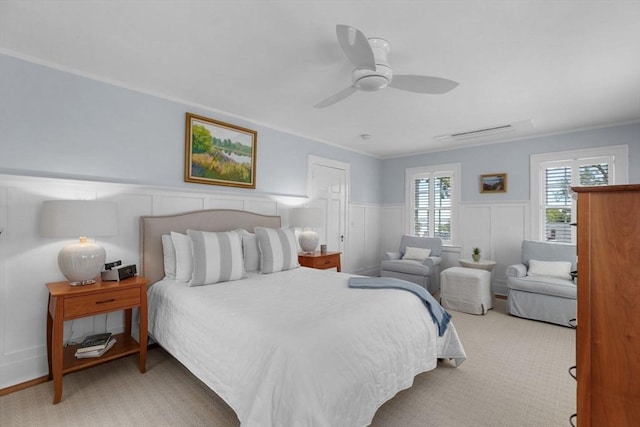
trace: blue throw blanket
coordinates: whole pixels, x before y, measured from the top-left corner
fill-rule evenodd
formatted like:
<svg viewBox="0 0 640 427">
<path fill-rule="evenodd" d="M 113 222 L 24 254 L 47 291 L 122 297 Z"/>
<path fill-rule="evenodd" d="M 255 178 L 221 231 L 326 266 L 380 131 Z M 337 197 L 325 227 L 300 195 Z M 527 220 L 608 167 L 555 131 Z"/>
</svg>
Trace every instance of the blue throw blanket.
<svg viewBox="0 0 640 427">
<path fill-rule="evenodd" d="M 374 289 L 387 288 L 405 290 L 413 293 L 423 300 L 426 307 L 429 311 L 434 322 L 437 325 L 439 336 L 443 335 L 451 318 L 450 314 L 442 308 L 442 307 L 430 293 L 422 287 L 416 284 L 407 281 L 389 277 L 353 277 L 349 279 L 348 286 L 352 288 L 361 288 Z"/>
</svg>

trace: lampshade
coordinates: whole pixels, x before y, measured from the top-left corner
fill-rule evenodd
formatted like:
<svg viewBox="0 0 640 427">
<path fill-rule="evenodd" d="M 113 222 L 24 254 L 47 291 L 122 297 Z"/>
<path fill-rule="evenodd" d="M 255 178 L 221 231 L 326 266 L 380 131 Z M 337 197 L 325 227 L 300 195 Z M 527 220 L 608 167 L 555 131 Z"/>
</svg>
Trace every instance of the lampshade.
<svg viewBox="0 0 640 427">
<path fill-rule="evenodd" d="M 310 229 L 313 227 L 320 227 L 323 225 L 322 216 L 322 209 L 318 208 L 293 208 L 290 213 L 289 220 L 291 226 L 304 228 L 304 230 L 298 234 L 298 238 L 301 249 L 305 252 L 309 253 L 314 252 L 319 242 L 319 237 L 316 231 Z"/>
<path fill-rule="evenodd" d="M 318 208 L 292 208 L 290 212 L 289 219 L 291 227 L 300 227 L 305 228 L 320 227 L 323 225 L 322 216 L 322 209 Z"/>
<path fill-rule="evenodd" d="M 106 255 L 105 249 L 95 243 L 87 242 L 87 236 L 109 236 L 116 235 L 118 230 L 117 221 L 117 207 L 115 202 L 76 200 L 55 200 L 43 202 L 40 220 L 40 236 L 45 237 L 64 238 L 73 237 L 80 238 L 79 242 L 65 246 L 58 255 L 58 264 L 62 273 L 73 285 L 94 283 L 96 277 L 104 266 Z"/>
</svg>

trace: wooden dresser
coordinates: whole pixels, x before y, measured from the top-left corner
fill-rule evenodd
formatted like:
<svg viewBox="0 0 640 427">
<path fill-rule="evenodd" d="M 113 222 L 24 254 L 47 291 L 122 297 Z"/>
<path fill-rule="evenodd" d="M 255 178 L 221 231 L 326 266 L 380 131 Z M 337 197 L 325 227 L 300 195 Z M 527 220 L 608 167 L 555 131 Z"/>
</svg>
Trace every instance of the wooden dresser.
<svg viewBox="0 0 640 427">
<path fill-rule="evenodd" d="M 577 209 L 577 251 L 578 257 L 576 355 L 577 393 L 577 425 L 581 427 L 624 426 L 638 426 L 640 422 L 640 184 L 594 187 L 573 187 L 578 194 Z"/>
</svg>

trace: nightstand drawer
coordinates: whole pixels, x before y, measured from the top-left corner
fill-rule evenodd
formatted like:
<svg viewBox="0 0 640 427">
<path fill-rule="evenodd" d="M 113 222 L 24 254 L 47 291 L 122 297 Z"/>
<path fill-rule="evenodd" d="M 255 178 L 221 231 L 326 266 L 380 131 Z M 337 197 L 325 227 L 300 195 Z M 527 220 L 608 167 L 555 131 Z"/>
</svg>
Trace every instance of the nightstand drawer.
<svg viewBox="0 0 640 427">
<path fill-rule="evenodd" d="M 325 269 L 336 268 L 337 272 L 341 272 L 340 257 L 341 252 L 328 252 L 324 253 L 320 252 L 315 252 L 313 253 L 300 253 L 298 257 L 299 263 L 301 266 L 319 269 Z"/>
<path fill-rule="evenodd" d="M 326 269 L 330 268 L 337 267 L 336 257 L 329 257 L 331 258 L 319 259 L 314 262 L 316 268 Z"/>
<path fill-rule="evenodd" d="M 114 290 L 73 297 L 64 298 L 64 310 L 65 318 L 69 318 L 91 314 L 106 311 L 129 308 L 140 305 L 140 289 L 137 287 L 119 290 Z"/>
</svg>

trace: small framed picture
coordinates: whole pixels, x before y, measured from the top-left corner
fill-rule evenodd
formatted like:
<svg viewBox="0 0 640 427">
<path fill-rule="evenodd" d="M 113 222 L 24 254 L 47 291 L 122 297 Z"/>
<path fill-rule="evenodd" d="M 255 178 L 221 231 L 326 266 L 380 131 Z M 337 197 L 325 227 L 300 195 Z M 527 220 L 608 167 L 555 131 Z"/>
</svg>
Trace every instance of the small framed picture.
<svg viewBox="0 0 640 427">
<path fill-rule="evenodd" d="M 185 164 L 185 181 L 189 182 L 216 185 L 239 187 L 255 189 L 256 183 L 257 131 L 251 130 L 194 114 L 186 113 Z"/>
<path fill-rule="evenodd" d="M 480 193 L 501 193 L 507 191 L 507 173 L 498 173 L 496 174 L 485 174 L 481 175 L 480 180 Z"/>
</svg>

